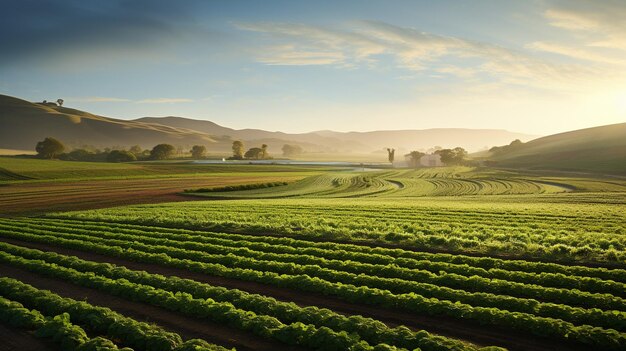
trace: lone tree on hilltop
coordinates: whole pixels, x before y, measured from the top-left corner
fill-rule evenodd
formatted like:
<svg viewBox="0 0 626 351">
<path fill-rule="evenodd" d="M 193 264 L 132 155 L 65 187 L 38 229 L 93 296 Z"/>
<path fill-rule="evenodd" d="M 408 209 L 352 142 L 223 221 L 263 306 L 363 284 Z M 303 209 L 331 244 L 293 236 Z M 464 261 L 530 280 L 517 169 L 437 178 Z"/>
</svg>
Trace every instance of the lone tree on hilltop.
<svg viewBox="0 0 626 351">
<path fill-rule="evenodd" d="M 169 158 L 174 154 L 175 150 L 174 146 L 173 146 L 169 144 L 158 144 L 151 150 L 150 155 L 150 159 L 157 160 L 163 160 Z"/>
<path fill-rule="evenodd" d="M 244 155 L 244 145 L 242 141 L 238 140 L 234 141 L 232 146 L 233 154 L 232 159 L 240 160 L 243 159 Z"/>
<path fill-rule="evenodd" d="M 51 137 L 47 137 L 42 141 L 38 142 L 35 149 L 39 157 L 48 159 L 52 159 L 64 152 L 65 148 L 63 143 L 56 139 Z"/>
<path fill-rule="evenodd" d="M 57 98 L 57 104 L 60 106 L 62 106 L 64 102 L 64 100 L 59 98 L 58 100 Z"/>
<path fill-rule="evenodd" d="M 204 157 L 206 153 L 206 147 L 202 145 L 194 145 L 191 150 L 192 158 L 197 159 L 199 159 L 204 158 Z"/>
</svg>

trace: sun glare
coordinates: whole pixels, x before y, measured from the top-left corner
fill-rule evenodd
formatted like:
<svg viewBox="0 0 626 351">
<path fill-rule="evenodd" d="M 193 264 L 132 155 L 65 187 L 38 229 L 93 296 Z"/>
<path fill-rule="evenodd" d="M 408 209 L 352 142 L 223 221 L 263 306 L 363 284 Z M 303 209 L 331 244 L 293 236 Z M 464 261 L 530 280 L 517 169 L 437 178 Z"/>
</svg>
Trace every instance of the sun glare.
<svg viewBox="0 0 626 351">
<path fill-rule="evenodd" d="M 623 91 L 618 91 L 613 97 L 615 109 L 619 115 L 626 115 L 626 90 L 621 90 Z"/>
</svg>

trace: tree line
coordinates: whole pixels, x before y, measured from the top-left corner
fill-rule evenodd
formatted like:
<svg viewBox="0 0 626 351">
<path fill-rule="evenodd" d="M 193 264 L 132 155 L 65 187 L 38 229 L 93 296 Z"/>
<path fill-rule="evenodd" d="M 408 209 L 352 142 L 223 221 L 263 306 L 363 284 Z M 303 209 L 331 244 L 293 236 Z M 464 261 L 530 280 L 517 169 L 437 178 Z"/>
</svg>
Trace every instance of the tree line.
<svg viewBox="0 0 626 351">
<path fill-rule="evenodd" d="M 430 155 L 438 155 L 442 163 L 448 166 L 457 165 L 465 165 L 470 162 L 466 159 L 468 152 L 464 148 L 458 147 L 451 149 L 446 149 L 435 147 L 435 149 Z M 405 157 L 410 167 L 417 168 L 421 166 L 421 158 L 429 154 L 418 151 L 412 151 L 405 155 Z M 389 156 L 389 161 L 393 164 L 394 156 L 393 149 L 387 149 Z"/>
<path fill-rule="evenodd" d="M 151 149 L 143 149 L 138 144 L 127 149 L 122 148 L 118 149 L 106 148 L 102 150 L 89 150 L 85 148 L 79 148 L 66 152 L 66 146 L 60 141 L 52 137 L 46 137 L 45 139 L 37 143 L 35 149 L 39 158 L 48 159 L 58 159 L 71 161 L 128 162 L 143 160 L 163 160 L 172 158 L 182 150 L 165 143 L 156 145 Z M 260 160 L 273 158 L 269 153 L 267 144 L 263 144 L 259 147 L 252 147 L 246 150 L 244 142 L 236 139 L 232 144 L 232 155 L 228 160 Z M 463 165 L 468 164 L 467 156 L 468 152 L 460 146 L 452 149 L 435 148 L 432 154 L 440 156 L 440 161 L 446 165 Z M 421 164 L 420 159 L 428 154 L 418 151 L 412 151 L 405 156 L 410 167 L 418 168 Z M 281 149 L 284 157 L 294 157 L 303 153 L 302 147 L 298 145 L 284 144 Z M 207 154 L 207 148 L 203 145 L 195 145 L 188 151 L 193 159 L 204 159 Z M 395 149 L 388 148 L 388 161 L 393 164 L 395 160 Z"/>
<path fill-rule="evenodd" d="M 111 162 L 129 162 L 141 160 L 163 160 L 172 158 L 182 151 L 169 144 L 164 143 L 156 145 L 151 149 L 143 149 L 138 144 L 127 149 L 123 148 L 115 149 L 109 148 L 90 150 L 86 148 L 79 148 L 66 152 L 67 148 L 64 143 L 57 139 L 52 137 L 46 137 L 45 139 L 37 143 L 35 149 L 37 153 L 37 157 L 45 159 L 58 159 L 72 161 Z M 228 159 L 233 160 L 255 159 L 254 160 L 273 158 L 269 153 L 267 144 L 263 144 L 259 147 L 252 147 L 246 151 L 243 141 L 233 141 L 232 147 L 233 155 Z M 285 144 L 282 148 L 283 156 L 290 157 L 297 156 L 303 152 L 302 148 L 298 145 Z M 193 159 L 202 159 L 207 157 L 207 148 L 203 145 L 195 145 L 188 151 Z"/>
<path fill-rule="evenodd" d="M 173 145 L 167 144 L 159 144 L 150 149 L 143 149 L 138 145 L 133 146 L 128 149 L 113 149 L 109 148 L 90 150 L 83 148 L 74 149 L 66 153 L 66 147 L 60 140 L 50 137 L 48 137 L 37 143 L 35 149 L 37 153 L 37 157 L 45 159 L 57 159 L 72 161 L 92 161 L 107 162 L 129 162 L 141 160 L 165 160 L 173 157 L 177 150 Z M 207 150 L 205 146 L 201 145 L 194 145 L 189 151 L 191 154 L 192 158 L 198 159 L 205 158 Z"/>
</svg>

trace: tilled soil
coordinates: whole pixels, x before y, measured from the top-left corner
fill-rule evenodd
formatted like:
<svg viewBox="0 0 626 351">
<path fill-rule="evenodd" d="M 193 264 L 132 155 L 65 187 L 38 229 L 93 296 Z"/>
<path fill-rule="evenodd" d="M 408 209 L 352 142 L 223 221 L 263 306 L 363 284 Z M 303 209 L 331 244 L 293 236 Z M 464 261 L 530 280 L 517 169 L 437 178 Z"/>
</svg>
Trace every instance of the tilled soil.
<svg viewBox="0 0 626 351">
<path fill-rule="evenodd" d="M 59 349 L 59 346 L 54 343 L 51 339 L 41 338 L 35 337 L 32 331 L 23 330 L 23 329 L 14 328 L 0 324 L 0 351 L 55 351 Z"/>
</svg>

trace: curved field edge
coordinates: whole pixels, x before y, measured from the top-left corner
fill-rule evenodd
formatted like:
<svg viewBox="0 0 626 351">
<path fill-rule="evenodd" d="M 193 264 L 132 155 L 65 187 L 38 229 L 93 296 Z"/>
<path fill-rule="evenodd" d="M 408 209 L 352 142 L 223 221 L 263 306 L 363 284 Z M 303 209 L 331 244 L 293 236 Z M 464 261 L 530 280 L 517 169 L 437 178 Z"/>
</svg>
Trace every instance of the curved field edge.
<svg viewBox="0 0 626 351">
<path fill-rule="evenodd" d="M 503 195 L 526 194 L 547 194 L 577 191 L 626 191 L 626 181 L 616 180 L 533 176 L 529 174 L 465 167 L 443 167 L 412 170 L 402 170 L 331 172 L 312 176 L 280 188 L 267 188 L 222 192 L 217 189 L 209 193 L 190 190 L 187 194 L 212 198 L 231 199 L 310 197 L 321 198 L 384 197 L 395 198 L 433 196 Z"/>
</svg>

